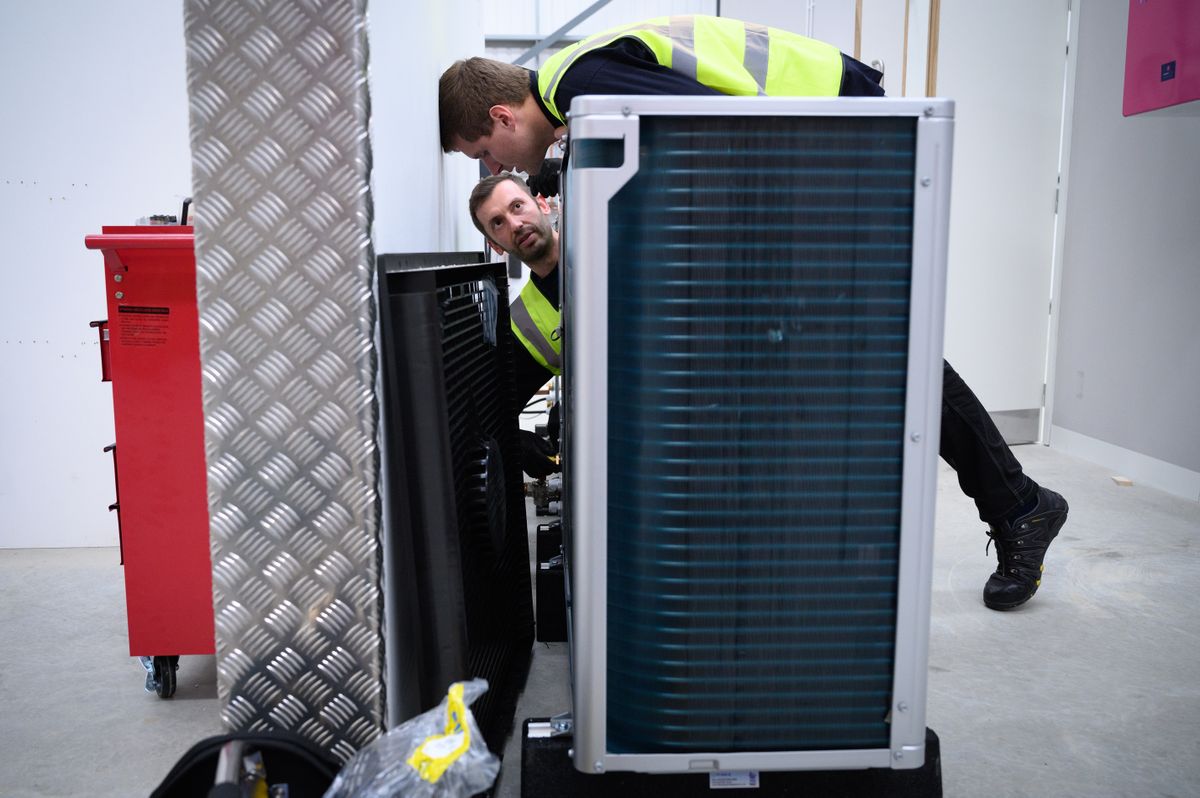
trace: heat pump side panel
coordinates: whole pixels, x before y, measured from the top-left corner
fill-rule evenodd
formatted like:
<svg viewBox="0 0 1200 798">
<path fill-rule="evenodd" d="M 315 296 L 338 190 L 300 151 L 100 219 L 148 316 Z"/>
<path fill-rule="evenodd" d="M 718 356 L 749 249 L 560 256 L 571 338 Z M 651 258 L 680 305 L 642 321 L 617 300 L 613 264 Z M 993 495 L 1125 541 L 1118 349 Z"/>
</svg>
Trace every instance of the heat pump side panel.
<svg viewBox="0 0 1200 798">
<path fill-rule="evenodd" d="M 490 690 L 472 706 L 477 721 L 492 751 L 502 751 L 528 667 L 533 635 L 529 561 L 512 367 L 512 349 L 504 266 L 497 264 L 413 268 L 427 256 L 381 256 L 381 291 L 387 295 L 384 318 L 387 396 L 390 531 L 396 578 L 388 587 L 396 615 L 394 648 L 407 656 L 401 689 L 416 692 L 417 712 L 436 706 L 452 681 L 478 677 L 487 678 Z M 402 561 L 406 553 L 413 559 L 411 569 Z"/>
</svg>

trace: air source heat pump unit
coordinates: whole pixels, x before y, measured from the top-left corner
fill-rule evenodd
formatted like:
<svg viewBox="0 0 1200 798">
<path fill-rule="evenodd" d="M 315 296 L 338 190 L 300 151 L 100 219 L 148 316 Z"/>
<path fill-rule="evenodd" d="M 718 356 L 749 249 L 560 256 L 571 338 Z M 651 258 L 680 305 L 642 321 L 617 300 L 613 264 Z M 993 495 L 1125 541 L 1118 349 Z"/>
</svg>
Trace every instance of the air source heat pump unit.
<svg viewBox="0 0 1200 798">
<path fill-rule="evenodd" d="M 953 104 L 944 100 L 586 97 L 572 103 L 564 212 L 565 455 L 565 532 L 568 538 L 575 767 L 584 772 L 915 768 L 924 761 L 926 680 Z"/>
<path fill-rule="evenodd" d="M 473 677 L 486 677 L 490 689 L 472 708 L 486 742 L 496 754 L 502 751 L 527 674 L 534 635 L 527 537 L 504 264 L 433 266 L 464 261 L 463 252 L 379 256 L 384 394 L 388 543 L 385 549 L 387 578 L 389 715 L 394 724 L 437 705 L 452 682 Z"/>
</svg>

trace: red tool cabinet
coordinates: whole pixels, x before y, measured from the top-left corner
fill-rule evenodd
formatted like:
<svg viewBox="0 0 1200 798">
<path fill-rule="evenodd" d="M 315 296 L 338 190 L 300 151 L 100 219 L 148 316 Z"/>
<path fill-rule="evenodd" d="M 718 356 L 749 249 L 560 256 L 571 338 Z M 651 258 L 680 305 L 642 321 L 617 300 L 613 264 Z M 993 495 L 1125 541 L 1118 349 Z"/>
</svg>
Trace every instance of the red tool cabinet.
<svg viewBox="0 0 1200 798">
<path fill-rule="evenodd" d="M 126 591 L 130 654 L 147 658 L 148 682 L 164 698 L 174 693 L 178 655 L 214 653 L 213 601 L 204 448 L 195 267 L 192 228 L 185 226 L 104 227 L 102 234 L 85 237 L 85 247 L 103 252 L 108 321 L 99 325 L 105 378 L 111 377 L 116 434 L 115 465 L 119 495 L 117 502 Z"/>
</svg>

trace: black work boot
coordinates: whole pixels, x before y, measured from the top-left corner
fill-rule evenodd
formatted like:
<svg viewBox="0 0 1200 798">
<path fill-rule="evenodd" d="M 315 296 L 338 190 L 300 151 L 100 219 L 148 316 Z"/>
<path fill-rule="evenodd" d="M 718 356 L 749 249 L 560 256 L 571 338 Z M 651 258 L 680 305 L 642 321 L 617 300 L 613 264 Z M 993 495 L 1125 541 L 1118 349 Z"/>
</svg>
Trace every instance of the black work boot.
<svg viewBox="0 0 1200 798">
<path fill-rule="evenodd" d="M 987 533 L 997 550 L 999 565 L 984 587 L 983 595 L 985 606 L 995 610 L 1008 610 L 1018 607 L 1032 598 L 1040 585 L 1044 558 L 1049 545 L 1065 522 L 1068 512 L 1068 504 L 1062 496 L 1045 488 L 1039 488 L 1036 507 L 1018 517 L 990 524 Z"/>
</svg>

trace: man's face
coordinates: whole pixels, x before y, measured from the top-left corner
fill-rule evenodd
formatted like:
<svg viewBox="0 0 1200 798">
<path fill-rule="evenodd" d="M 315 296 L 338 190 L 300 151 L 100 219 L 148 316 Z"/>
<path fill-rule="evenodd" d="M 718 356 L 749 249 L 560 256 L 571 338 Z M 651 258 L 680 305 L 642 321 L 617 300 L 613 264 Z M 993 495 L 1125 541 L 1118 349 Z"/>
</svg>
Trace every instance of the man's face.
<svg viewBox="0 0 1200 798">
<path fill-rule="evenodd" d="M 484 163 L 492 174 L 518 170 L 531 174 L 537 174 L 545 157 L 547 148 L 539 144 L 525 127 L 519 125 L 517 119 L 506 106 L 493 106 L 491 115 L 493 125 L 491 133 L 469 142 L 457 135 L 451 139 L 452 149 Z"/>
<path fill-rule="evenodd" d="M 506 180 L 496 185 L 491 194 L 477 209 L 477 217 L 492 243 L 526 263 L 535 262 L 545 257 L 553 244 L 553 229 L 546 214 L 549 209 L 544 200 L 534 199 L 514 182 Z"/>
</svg>

